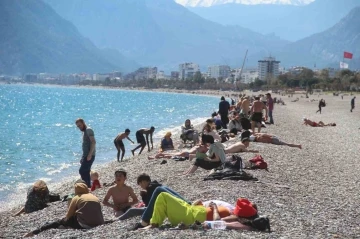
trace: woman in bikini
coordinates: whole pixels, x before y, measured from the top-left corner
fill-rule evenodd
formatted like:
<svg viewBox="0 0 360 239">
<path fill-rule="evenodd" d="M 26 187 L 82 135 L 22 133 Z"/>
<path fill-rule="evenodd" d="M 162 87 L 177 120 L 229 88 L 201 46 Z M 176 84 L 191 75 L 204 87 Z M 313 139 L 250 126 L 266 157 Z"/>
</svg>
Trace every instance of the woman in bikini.
<svg viewBox="0 0 360 239">
<path fill-rule="evenodd" d="M 304 123 L 303 124 L 307 126 L 308 125 L 314 127 L 319 127 L 332 126 L 336 126 L 336 123 L 332 123 L 326 124 L 324 122 L 320 121 L 318 122 L 312 121 L 306 118 L 302 119 L 304 120 Z"/>
</svg>

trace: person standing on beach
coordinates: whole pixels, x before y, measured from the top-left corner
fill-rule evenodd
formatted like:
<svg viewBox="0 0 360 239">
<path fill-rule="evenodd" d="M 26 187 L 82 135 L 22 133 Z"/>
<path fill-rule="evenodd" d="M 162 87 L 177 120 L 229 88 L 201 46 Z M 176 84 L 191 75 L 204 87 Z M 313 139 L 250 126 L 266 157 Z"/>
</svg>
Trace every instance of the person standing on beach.
<svg viewBox="0 0 360 239">
<path fill-rule="evenodd" d="M 273 112 L 274 105 L 273 100 L 270 93 L 267 93 L 266 96 L 267 96 L 267 100 L 268 112 L 270 120 L 270 124 L 274 124 L 272 112 Z"/>
<path fill-rule="evenodd" d="M 266 112 L 265 121 L 267 120 L 268 116 L 268 111 L 266 106 L 261 100 L 260 102 L 260 97 L 255 97 L 255 101 L 254 101 L 250 111 L 251 111 L 252 117 L 251 115 L 251 120 L 252 132 L 255 133 L 255 128 L 256 124 L 258 128 L 258 132 L 259 134 L 261 130 L 261 126 L 263 115 L 263 110 L 267 111 Z"/>
<path fill-rule="evenodd" d="M 84 180 L 89 188 L 91 187 L 90 175 L 91 167 L 95 159 L 95 155 L 96 151 L 95 149 L 96 141 L 94 136 L 94 132 L 91 128 L 86 125 L 84 120 L 80 118 L 76 120 L 76 125 L 83 133 L 83 138 L 82 147 L 83 153 L 82 157 L 80 161 L 81 166 L 80 167 L 79 172 L 81 176 L 82 180 Z"/>
<path fill-rule="evenodd" d="M 355 107 L 355 101 L 356 97 L 354 96 L 351 100 L 351 108 L 350 112 L 354 112 L 353 111 Z"/>
<path fill-rule="evenodd" d="M 326 107 L 324 106 L 326 105 L 324 100 L 322 98 L 319 102 L 318 108 L 319 107 L 318 111 L 316 111 L 316 113 L 320 112 L 321 115 L 322 107 Z"/>
<path fill-rule="evenodd" d="M 240 113 L 245 117 L 249 117 L 248 116 L 250 109 L 250 104 L 249 97 L 245 97 L 243 101 L 242 100 L 241 109 Z"/>
<path fill-rule="evenodd" d="M 120 151 L 122 151 L 121 161 L 123 160 L 125 153 L 125 149 L 124 144 L 122 140 L 126 138 L 131 142 L 134 144 L 134 142 L 129 138 L 130 132 L 129 128 L 128 130 L 127 128 L 124 133 L 118 134 L 116 138 L 114 139 L 114 143 L 116 148 L 118 152 L 117 153 L 117 160 L 119 163 Z"/>
<path fill-rule="evenodd" d="M 222 96 L 219 105 L 219 113 L 221 117 L 221 120 L 223 124 L 223 128 L 226 129 L 227 129 L 227 125 L 229 122 L 228 114 L 230 109 L 230 105 L 228 101 L 226 101 L 224 96 Z"/>
<path fill-rule="evenodd" d="M 149 137 L 150 135 L 151 149 L 152 151 L 153 147 L 153 139 L 152 137 L 155 130 L 155 129 L 153 126 L 149 129 L 145 128 L 139 129 L 136 133 L 136 137 L 138 145 L 139 144 L 135 149 L 131 150 L 131 151 L 134 157 L 134 153 L 137 149 L 141 148 L 141 149 L 139 153 L 140 155 L 147 144 L 148 148 L 148 152 L 150 152 Z M 145 133 L 145 137 L 144 136 Z M 144 138 L 146 137 L 146 139 Z"/>
</svg>

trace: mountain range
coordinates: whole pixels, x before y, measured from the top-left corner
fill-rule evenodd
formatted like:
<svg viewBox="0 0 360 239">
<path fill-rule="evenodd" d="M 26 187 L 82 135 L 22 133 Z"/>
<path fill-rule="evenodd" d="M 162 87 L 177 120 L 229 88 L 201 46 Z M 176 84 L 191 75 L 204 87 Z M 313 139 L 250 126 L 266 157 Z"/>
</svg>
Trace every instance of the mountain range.
<svg viewBox="0 0 360 239">
<path fill-rule="evenodd" d="M 184 6 L 189 7 L 209 7 L 217 5 L 230 4 L 228 3 L 243 4 L 251 5 L 264 4 L 274 4 L 295 5 L 306 5 L 316 0 L 174 0 L 178 3 Z"/>
<path fill-rule="evenodd" d="M 325 31 L 311 36 L 296 42 L 289 44 L 281 51 L 277 55 L 279 59 L 280 59 L 288 65 L 299 66 L 306 66 L 311 67 L 315 64 L 320 67 L 330 65 L 337 68 L 339 67 L 339 62 L 343 60 L 343 55 L 344 51 L 348 51 L 354 54 L 355 59 L 346 61 L 350 63 L 350 69 L 360 69 L 360 25 L 360 7 L 356 7 L 345 17 L 337 24 Z"/>
<path fill-rule="evenodd" d="M 2 0 L 0 3 L 0 74 L 41 73 L 39 72 L 58 73 L 89 72 L 106 72 L 116 70 L 130 70 L 137 66 L 137 64 L 121 55 L 117 50 L 99 49 L 89 40 L 83 37 L 72 24 L 59 16 L 51 7 L 39 0 Z M 109 57 L 112 61 L 108 61 Z"/>
<path fill-rule="evenodd" d="M 226 26 L 203 19 L 182 6 L 173 1 L 165 0 L 123 0 L 119 1 L 109 0 L 74 0 L 44 0 L 49 4 L 63 17 L 73 23 L 85 37 L 89 38 L 99 47 L 107 47 L 116 49 L 126 56 L 131 58 L 145 66 L 158 66 L 163 69 L 178 69 L 178 64 L 189 61 L 199 63 L 203 66 L 214 64 L 228 64 L 235 67 L 240 65 L 248 48 L 250 53 L 249 60 L 253 66 L 257 64 L 257 55 L 268 55 L 270 51 L 282 49 L 288 42 L 271 35 L 267 36 L 260 34 L 239 26 Z"/>
<path fill-rule="evenodd" d="M 206 19 L 225 25 L 239 25 L 243 27 L 248 28 L 263 34 L 274 34 L 279 37 L 290 41 L 296 41 L 317 33 L 324 31 L 333 26 L 349 13 L 355 7 L 360 6 L 360 0 L 316 0 L 313 2 L 303 6 L 287 5 L 269 4 L 249 5 L 232 3 L 217 5 L 210 7 L 189 7 L 188 9 L 200 16 Z M 231 0 L 226 2 L 232 2 Z"/>
</svg>

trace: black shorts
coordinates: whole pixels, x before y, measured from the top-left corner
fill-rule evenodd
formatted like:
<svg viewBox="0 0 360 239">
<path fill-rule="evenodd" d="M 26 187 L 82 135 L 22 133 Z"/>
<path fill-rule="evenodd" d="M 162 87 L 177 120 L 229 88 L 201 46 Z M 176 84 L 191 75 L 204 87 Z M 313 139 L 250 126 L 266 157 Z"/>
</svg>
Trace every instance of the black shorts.
<svg viewBox="0 0 360 239">
<path fill-rule="evenodd" d="M 251 118 L 251 122 L 252 121 L 260 123 L 262 122 L 262 113 L 260 112 L 257 112 L 253 113 L 253 114 Z"/>
<path fill-rule="evenodd" d="M 136 135 L 137 143 L 142 145 L 146 145 L 146 141 L 144 136 L 142 132 L 142 130 L 141 132 L 140 130 L 136 132 Z"/>
<path fill-rule="evenodd" d="M 215 162 L 213 162 L 207 161 L 203 159 L 197 158 L 194 164 L 196 166 L 202 168 L 206 170 L 211 170 L 215 168 L 217 168 L 221 166 L 221 161 Z"/>
<path fill-rule="evenodd" d="M 124 148 L 124 145 L 122 140 L 116 140 L 115 138 L 114 143 L 117 148 L 119 145 L 120 148 Z"/>
</svg>

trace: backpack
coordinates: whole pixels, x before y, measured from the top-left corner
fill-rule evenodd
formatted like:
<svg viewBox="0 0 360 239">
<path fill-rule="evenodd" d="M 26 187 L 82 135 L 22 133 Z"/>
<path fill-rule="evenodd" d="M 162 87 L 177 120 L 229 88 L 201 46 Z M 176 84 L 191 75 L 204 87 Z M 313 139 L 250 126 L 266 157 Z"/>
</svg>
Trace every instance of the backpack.
<svg viewBox="0 0 360 239">
<path fill-rule="evenodd" d="M 251 226 L 256 229 L 260 231 L 264 231 L 268 230 L 268 232 L 271 232 L 270 226 L 270 222 L 268 217 L 264 216 L 256 218 L 252 221 L 251 222 Z"/>
</svg>

